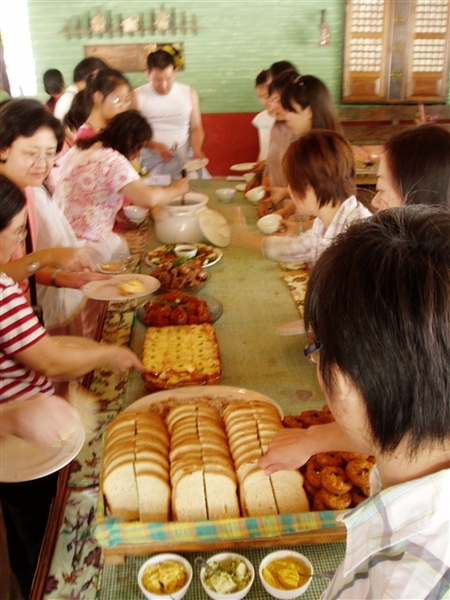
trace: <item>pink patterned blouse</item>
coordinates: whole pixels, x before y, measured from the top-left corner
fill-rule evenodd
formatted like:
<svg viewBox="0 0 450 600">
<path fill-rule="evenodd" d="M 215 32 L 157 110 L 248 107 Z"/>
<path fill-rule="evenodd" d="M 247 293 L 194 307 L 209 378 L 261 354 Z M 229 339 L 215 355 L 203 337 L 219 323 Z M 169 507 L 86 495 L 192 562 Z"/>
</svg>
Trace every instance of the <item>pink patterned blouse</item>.
<svg viewBox="0 0 450 600">
<path fill-rule="evenodd" d="M 139 175 L 125 156 L 110 148 L 104 148 L 99 142 L 84 151 L 74 146 L 65 156 L 60 167 L 54 194 L 54 198 L 63 211 L 73 229 L 76 236 L 92 242 L 100 242 L 112 231 L 116 215 L 122 206 L 124 197 L 120 190 L 127 184 L 139 179 Z"/>
</svg>

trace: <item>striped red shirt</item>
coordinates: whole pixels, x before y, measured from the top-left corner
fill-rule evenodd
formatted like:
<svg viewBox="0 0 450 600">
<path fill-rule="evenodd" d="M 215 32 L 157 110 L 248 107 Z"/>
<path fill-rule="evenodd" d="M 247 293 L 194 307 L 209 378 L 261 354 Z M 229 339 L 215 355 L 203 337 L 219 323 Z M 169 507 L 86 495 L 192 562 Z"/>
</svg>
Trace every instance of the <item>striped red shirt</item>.
<svg viewBox="0 0 450 600">
<path fill-rule="evenodd" d="M 24 399 L 37 393 L 51 394 L 55 391 L 49 379 L 34 372 L 15 361 L 15 355 L 33 346 L 47 334 L 45 330 L 40 324 L 16 283 L 3 273 L 0 273 L 0 402 L 5 402 L 19 397 Z"/>
</svg>

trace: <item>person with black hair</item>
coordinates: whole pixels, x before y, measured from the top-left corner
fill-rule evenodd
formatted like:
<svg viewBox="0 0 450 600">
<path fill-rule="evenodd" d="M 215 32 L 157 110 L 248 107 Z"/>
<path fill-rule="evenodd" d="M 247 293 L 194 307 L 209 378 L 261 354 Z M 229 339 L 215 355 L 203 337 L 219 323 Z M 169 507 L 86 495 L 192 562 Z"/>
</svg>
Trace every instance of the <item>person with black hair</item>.
<svg viewBox="0 0 450 600">
<path fill-rule="evenodd" d="M 201 159 L 205 157 L 202 147 L 204 139 L 204 131 L 202 123 L 199 100 L 197 92 L 189 86 L 176 81 L 177 69 L 174 56 L 168 51 L 160 49 L 150 53 L 147 57 L 147 73 L 148 83 L 133 91 L 131 108 L 137 109 L 146 119 L 153 131 L 153 138 L 143 151 L 139 161 L 150 173 L 169 174 L 175 179 L 180 177 L 183 165 L 190 159 Z"/>
<path fill-rule="evenodd" d="M 61 72 L 57 69 L 50 69 L 45 72 L 43 76 L 43 80 L 44 88 L 46 92 L 50 97 L 44 105 L 49 111 L 53 114 L 57 102 L 65 90 L 65 84 L 63 76 Z"/>
<path fill-rule="evenodd" d="M 450 131 L 438 125 L 432 124 L 425 124 L 396 134 L 389 139 L 384 146 L 377 173 L 377 193 L 372 200 L 372 206 L 378 211 L 407 204 L 443 204 L 450 207 Z"/>
<path fill-rule="evenodd" d="M 99 70 L 108 66 L 104 61 L 97 57 L 92 56 L 83 59 L 75 66 L 73 74 L 73 83 L 67 87 L 64 94 L 59 99 L 54 112 L 55 117 L 62 121 L 65 115 L 68 111 L 75 95 L 86 87 L 86 81 L 88 77 Z"/>
<path fill-rule="evenodd" d="M 323 252 L 312 270 L 305 298 L 305 324 L 311 343 L 305 350 L 305 357 L 316 366 L 318 379 L 335 422 L 306 429 L 286 429 L 277 433 L 259 464 L 268 474 L 284 469 L 298 469 L 313 454 L 330 451 L 354 452 L 375 456 L 377 461 L 371 472 L 369 498 L 339 518 L 347 528 L 346 556 L 322 598 L 401 598 L 405 599 L 448 598 L 450 590 L 450 513 L 448 505 L 450 485 L 450 211 L 446 206 L 414 205 L 386 210 L 352 225 Z"/>
<path fill-rule="evenodd" d="M 152 138 L 152 131 L 144 117 L 136 110 L 128 110 L 112 118 L 105 128 L 95 136 L 77 140 L 76 144 L 65 156 L 60 167 L 54 194 L 55 201 L 64 212 L 77 238 L 86 241 L 90 249 L 95 251 L 98 262 L 108 262 L 116 259 L 129 251 L 124 239 L 113 231 L 115 217 L 122 206 L 125 196 L 134 204 L 150 208 L 166 204 L 189 190 L 188 181 L 185 177 L 164 188 L 145 185 L 130 162 L 138 156 L 142 148 Z"/>
<path fill-rule="evenodd" d="M 0 437 L 5 438 L 13 435 L 42 446 L 49 447 L 66 439 L 73 429 L 74 419 L 80 419 L 74 408 L 62 399 L 55 396 L 50 377 L 79 377 L 96 368 L 105 367 L 121 373 L 131 368 L 142 369 L 141 363 L 130 349 L 112 345 L 96 345 L 86 348 L 66 346 L 63 352 L 40 324 L 15 281 L 5 273 L 5 267 L 27 234 L 27 211 L 25 198 L 21 190 L 7 177 L 0 175 L 0 302 L 1 309 L 0 330 Z M 28 481 L 18 478 L 19 482 L 2 481 L 3 469 L 0 468 L 0 498 L 7 536 L 10 564 L 17 577 L 24 597 L 28 599 L 52 500 L 55 492 L 58 472 Z M 59 248 L 34 253 L 29 256 L 34 271 L 48 264 L 66 268 L 73 263 L 76 250 Z M 7 459 L 2 454 L 0 464 Z"/>
</svg>

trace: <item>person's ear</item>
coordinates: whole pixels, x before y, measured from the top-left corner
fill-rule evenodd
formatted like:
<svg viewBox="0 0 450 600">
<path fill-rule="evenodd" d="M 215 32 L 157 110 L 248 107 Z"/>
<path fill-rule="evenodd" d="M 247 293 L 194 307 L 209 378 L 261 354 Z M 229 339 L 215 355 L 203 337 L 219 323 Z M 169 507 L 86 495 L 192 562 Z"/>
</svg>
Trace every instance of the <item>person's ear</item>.
<svg viewBox="0 0 450 600">
<path fill-rule="evenodd" d="M 7 160 L 9 156 L 10 150 L 10 148 L 3 148 L 5 149 L 0 149 L 0 161 L 4 164 Z"/>
<path fill-rule="evenodd" d="M 307 118 L 312 121 L 313 117 L 313 113 L 311 107 L 311 106 L 308 105 L 304 110 L 306 113 Z"/>
<path fill-rule="evenodd" d="M 105 98 L 105 97 L 101 92 L 97 90 L 93 95 L 93 102 L 98 105 L 102 103 Z"/>
</svg>

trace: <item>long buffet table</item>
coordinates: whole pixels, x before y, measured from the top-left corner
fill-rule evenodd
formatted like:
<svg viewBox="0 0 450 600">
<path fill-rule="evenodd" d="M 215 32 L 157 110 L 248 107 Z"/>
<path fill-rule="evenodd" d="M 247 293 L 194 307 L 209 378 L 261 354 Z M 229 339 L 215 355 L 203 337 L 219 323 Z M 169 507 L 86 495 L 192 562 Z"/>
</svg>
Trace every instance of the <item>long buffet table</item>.
<svg viewBox="0 0 450 600">
<path fill-rule="evenodd" d="M 222 260 L 208 269 L 212 277 L 199 295 L 206 294 L 219 300 L 223 306 L 223 314 L 214 324 L 219 345 L 223 370 L 220 385 L 246 388 L 266 395 L 279 403 L 285 414 L 297 414 L 305 410 L 322 407 L 324 400 L 316 379 L 315 370 L 303 359 L 304 336 L 278 336 L 275 329 L 299 318 L 306 273 L 294 265 L 283 265 L 263 259 L 259 253 L 235 246 L 232 242 L 223 252 Z M 85 382 L 98 398 L 99 408 L 97 429 L 87 439 L 83 449 L 70 466 L 62 470 L 58 495 L 55 501 L 33 591 L 32 598 L 76 598 L 80 600 L 142 599 L 136 580 L 139 567 L 149 554 L 142 555 L 138 546 L 105 548 L 103 557 L 99 542 L 94 536 L 99 489 L 103 433 L 111 419 L 125 407 L 146 394 L 140 375 L 133 373 L 121 378 L 100 370 L 93 373 Z M 240 540 L 220 538 L 216 544 L 189 543 L 189 535 L 181 543 L 168 538 L 163 530 L 154 551 L 178 551 L 192 561 L 199 552 L 208 557 L 215 548 L 236 548 L 250 559 L 256 568 L 263 557 L 272 548 L 294 547 L 309 557 L 316 571 L 334 570 L 343 557 L 345 548 L 343 527 L 336 527 L 334 512 L 314 513 L 313 524 L 300 531 L 293 526 L 290 534 L 274 525 L 272 534 L 252 533 L 247 524 Z M 101 303 L 102 316 L 99 334 L 102 341 L 119 344 L 133 342 L 133 309 L 140 301 Z M 230 221 L 238 206 L 245 215 L 249 229 L 256 230 L 256 209 L 239 191 L 229 204 L 220 203 L 214 193 L 215 189 L 237 183 L 220 179 L 192 180 L 191 189 L 209 195 L 208 207 L 221 212 Z M 138 230 L 127 234 L 134 258 L 133 265 L 135 272 L 150 273 L 143 259 L 147 250 L 161 245 L 154 236 L 150 218 Z M 309 600 L 318 598 L 328 582 L 318 578 L 313 580 L 304 598 Z M 195 575 L 186 600 L 206 597 Z M 257 578 L 248 596 L 249 600 L 266 598 L 267 594 Z"/>
</svg>

